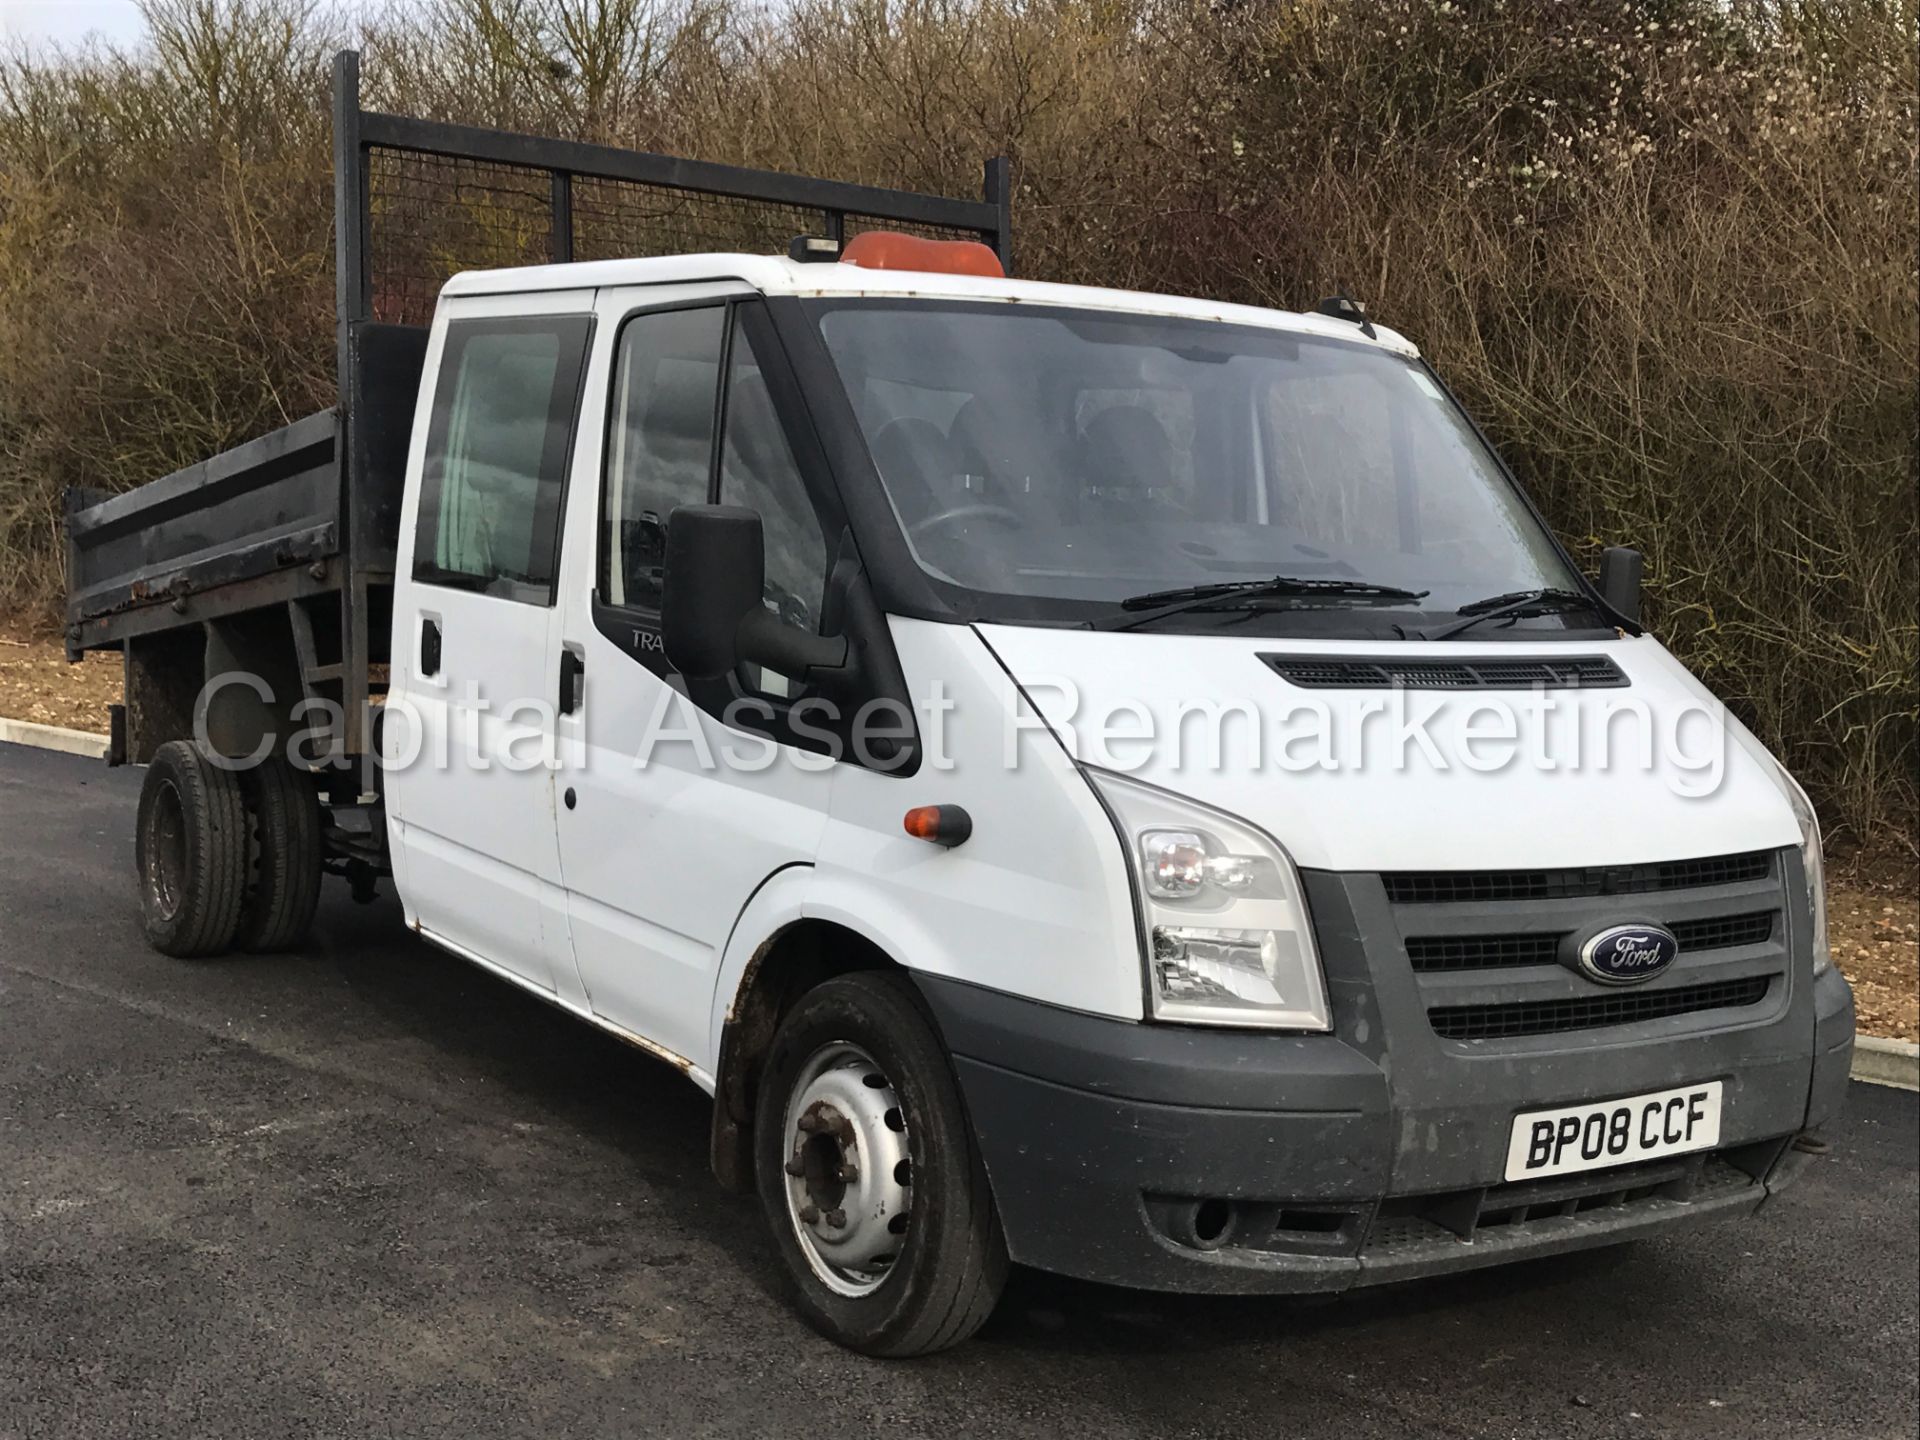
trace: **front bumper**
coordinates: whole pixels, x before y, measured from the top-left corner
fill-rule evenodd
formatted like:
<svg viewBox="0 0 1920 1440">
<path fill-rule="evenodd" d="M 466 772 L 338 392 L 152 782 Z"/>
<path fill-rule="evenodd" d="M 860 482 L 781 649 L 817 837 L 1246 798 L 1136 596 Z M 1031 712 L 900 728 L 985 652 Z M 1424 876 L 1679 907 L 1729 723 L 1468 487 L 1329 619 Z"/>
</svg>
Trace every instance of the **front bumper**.
<svg viewBox="0 0 1920 1440">
<path fill-rule="evenodd" d="M 1846 1085 L 1853 1033 L 1852 995 L 1837 973 L 1795 984 L 1782 1006 L 1747 1024 L 1713 1029 L 1681 1020 L 1552 1038 L 1555 1044 L 1467 1055 L 1410 1030 L 1381 987 L 1380 1005 L 1345 1005 L 1338 1035 L 1296 1036 L 1131 1023 L 1089 1016 L 930 976 L 915 976 L 948 1042 L 1015 1261 L 1048 1271 L 1146 1289 L 1251 1293 L 1328 1292 L 1598 1246 L 1755 1210 L 1805 1163 L 1793 1139 L 1835 1113 Z M 1725 1081 L 1721 1145 L 1715 1152 L 1544 1181 L 1503 1183 L 1505 1142 L 1516 1112 L 1646 1091 L 1710 1077 Z M 1331 898 L 1314 897 L 1323 935 Z"/>
</svg>

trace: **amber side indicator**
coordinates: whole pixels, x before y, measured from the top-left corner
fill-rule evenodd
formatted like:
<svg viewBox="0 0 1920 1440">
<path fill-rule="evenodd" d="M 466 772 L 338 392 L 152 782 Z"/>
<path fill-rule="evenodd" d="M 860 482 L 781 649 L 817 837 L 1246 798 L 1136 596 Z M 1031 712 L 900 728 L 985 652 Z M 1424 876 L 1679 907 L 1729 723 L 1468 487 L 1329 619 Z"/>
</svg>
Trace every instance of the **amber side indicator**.
<svg viewBox="0 0 1920 1440">
<path fill-rule="evenodd" d="M 916 806 L 905 813 L 904 822 L 906 834 L 948 848 L 959 845 L 969 838 L 972 832 L 972 819 L 965 809 L 956 805 Z"/>
</svg>

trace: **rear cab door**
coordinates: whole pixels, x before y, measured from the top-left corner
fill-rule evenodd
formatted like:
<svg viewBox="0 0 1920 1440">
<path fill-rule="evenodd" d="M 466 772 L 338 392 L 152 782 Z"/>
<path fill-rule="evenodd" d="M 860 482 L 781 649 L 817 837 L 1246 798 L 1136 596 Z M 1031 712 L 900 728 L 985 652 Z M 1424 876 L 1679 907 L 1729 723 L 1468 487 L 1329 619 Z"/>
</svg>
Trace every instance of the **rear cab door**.
<svg viewBox="0 0 1920 1440">
<path fill-rule="evenodd" d="M 555 720 L 559 674 L 556 600 L 565 487 L 594 321 L 592 290 L 443 298 L 425 367 L 433 382 L 417 413 L 396 570 L 391 682 L 383 733 L 390 838 L 408 919 L 428 934 L 532 987 L 577 1003 L 554 823 Z"/>
</svg>

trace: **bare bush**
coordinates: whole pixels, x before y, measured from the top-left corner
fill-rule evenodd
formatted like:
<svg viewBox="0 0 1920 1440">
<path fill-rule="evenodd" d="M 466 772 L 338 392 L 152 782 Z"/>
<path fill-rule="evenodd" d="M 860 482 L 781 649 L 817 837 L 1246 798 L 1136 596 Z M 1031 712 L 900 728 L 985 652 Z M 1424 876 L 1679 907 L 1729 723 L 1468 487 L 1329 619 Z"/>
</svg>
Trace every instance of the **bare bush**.
<svg viewBox="0 0 1920 1440">
<path fill-rule="evenodd" d="M 1914 0 L 1667 0 L 1504 6 L 1453 0 L 790 0 L 780 9 L 729 0 L 427 0 L 360 23 L 370 102 L 385 108 L 863 181 L 972 194 L 986 154 L 1014 157 L 1017 264 L 1027 275 L 1300 307 L 1343 285 L 1421 344 L 1495 436 L 1576 553 L 1631 542 L 1648 552 L 1653 625 L 1790 764 L 1855 836 L 1916 833 L 1915 398 L 1920 379 Z M 58 495 L 68 482 L 124 488 L 328 403 L 331 357 L 325 60 L 344 26 L 303 0 L 151 0 L 155 44 L 143 53 L 13 54 L 0 67 L 0 598 L 46 606 L 59 589 Z"/>
</svg>

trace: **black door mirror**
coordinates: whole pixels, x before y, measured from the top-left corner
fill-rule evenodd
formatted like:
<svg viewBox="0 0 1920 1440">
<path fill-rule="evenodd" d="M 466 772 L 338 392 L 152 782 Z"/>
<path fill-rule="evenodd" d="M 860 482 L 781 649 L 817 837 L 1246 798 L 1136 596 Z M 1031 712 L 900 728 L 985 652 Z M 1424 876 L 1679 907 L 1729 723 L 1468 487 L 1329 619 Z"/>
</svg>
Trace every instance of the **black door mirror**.
<svg viewBox="0 0 1920 1440">
<path fill-rule="evenodd" d="M 698 505 L 677 507 L 668 519 L 661 609 L 663 644 L 669 663 L 693 680 L 725 676 L 744 661 L 762 664 L 782 674 L 804 679 L 810 671 L 837 670 L 846 664 L 848 648 L 845 637 L 820 637 L 785 623 L 763 604 L 765 559 L 761 517 L 753 510 L 735 506 Z"/>
<path fill-rule="evenodd" d="M 1643 562 L 1640 552 L 1629 547 L 1609 547 L 1603 550 L 1600 560 L 1599 589 L 1607 604 L 1620 616 L 1636 624 L 1641 620 Z"/>
</svg>

